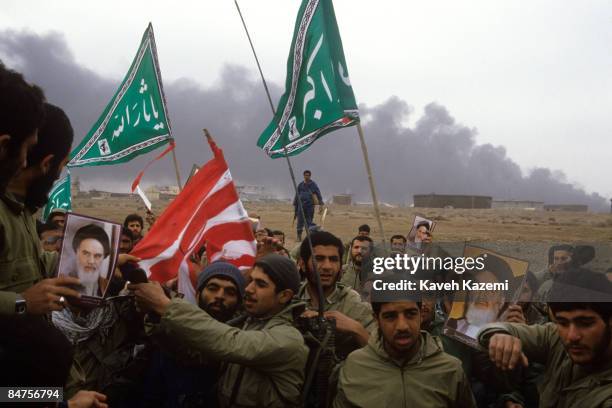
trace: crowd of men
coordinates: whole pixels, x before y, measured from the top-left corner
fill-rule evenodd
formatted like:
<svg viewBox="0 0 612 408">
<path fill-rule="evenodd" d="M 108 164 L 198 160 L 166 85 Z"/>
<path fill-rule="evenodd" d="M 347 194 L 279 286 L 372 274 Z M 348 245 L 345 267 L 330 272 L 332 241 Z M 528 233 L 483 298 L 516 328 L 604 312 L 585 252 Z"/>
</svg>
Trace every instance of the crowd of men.
<svg viewBox="0 0 612 408">
<path fill-rule="evenodd" d="M 420 255 L 436 247 L 428 224 L 418 225 L 413 238 L 395 234 L 385 246 L 375 245 L 367 225 L 360 226 L 357 235 L 346 244 L 331 232 L 316 228 L 313 222 L 314 208 L 324 200 L 307 170 L 294 200 L 298 242 L 295 248 L 287 249 L 283 231 L 266 229 L 260 221 L 253 223 L 259 251 L 252 269 L 242 271 L 225 259 L 209 263 L 204 246 L 192 254 L 190 261 L 198 271 L 195 304 L 186 301 L 177 290 L 176 279 L 164 283 L 148 282 L 131 251 L 145 233 L 144 219 L 138 214 L 128 215 L 121 233 L 118 269 L 106 286 L 107 301 L 96 307 L 85 307 L 74 302 L 91 283 L 83 280 L 84 275 L 56 277 L 58 257 L 63 241 L 66 211 L 54 210 L 43 224 L 34 215 L 46 203 L 48 193 L 67 162 L 74 135 L 67 115 L 58 107 L 46 102 L 42 89 L 26 82 L 22 75 L 0 64 L 0 366 L 0 386 L 62 386 L 65 400 L 57 406 L 80 407 L 327 407 L 612 407 L 612 303 L 605 299 L 583 297 L 580 301 L 567 301 L 578 290 L 593 291 L 612 297 L 612 269 L 608 275 L 586 269 L 588 253 L 580 246 L 558 245 L 549 249 L 547 270 L 538 276 L 528 272 L 516 300 L 504 299 L 504 307 L 494 310 L 496 324 L 480 325 L 491 309 L 483 299 L 467 299 L 463 318 L 457 319 L 450 329 L 475 336 L 478 345 L 468 345 L 442 329 L 450 319 L 453 292 L 432 298 L 410 295 L 392 299 L 382 298 L 372 288 L 371 258 L 375 253 Z M 493 256 L 474 280 L 500 280 L 501 260 Z M 76 252 L 97 231 L 82 231 L 73 245 Z M 444 282 L 449 275 L 442 272 L 433 278 Z M 384 278 L 395 279 L 391 270 Z"/>
</svg>

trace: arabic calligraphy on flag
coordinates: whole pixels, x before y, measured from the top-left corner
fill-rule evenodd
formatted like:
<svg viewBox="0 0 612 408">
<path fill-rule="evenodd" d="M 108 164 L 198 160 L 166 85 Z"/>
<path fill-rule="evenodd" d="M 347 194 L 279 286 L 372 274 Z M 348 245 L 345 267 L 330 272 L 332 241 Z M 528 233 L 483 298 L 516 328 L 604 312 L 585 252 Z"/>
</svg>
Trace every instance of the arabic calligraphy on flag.
<svg viewBox="0 0 612 408">
<path fill-rule="evenodd" d="M 73 150 L 68 166 L 73 167 L 115 164 L 128 161 L 138 155 L 146 153 L 169 142 L 171 133 L 157 56 L 152 26 L 150 24 L 144 35 L 136 56 L 123 82 L 99 118 L 80 144 Z"/>
</svg>

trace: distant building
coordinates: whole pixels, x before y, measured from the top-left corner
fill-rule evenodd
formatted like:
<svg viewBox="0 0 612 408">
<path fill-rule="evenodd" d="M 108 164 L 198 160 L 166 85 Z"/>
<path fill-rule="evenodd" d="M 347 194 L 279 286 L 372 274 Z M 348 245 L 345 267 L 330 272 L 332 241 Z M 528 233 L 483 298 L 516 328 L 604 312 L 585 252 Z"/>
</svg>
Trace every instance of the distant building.
<svg viewBox="0 0 612 408">
<path fill-rule="evenodd" d="M 588 206 L 586 205 L 570 204 L 564 205 L 566 204 L 563 204 L 559 205 L 544 205 L 544 210 L 549 211 L 553 211 L 553 212 L 557 211 L 576 212 L 588 212 Z"/>
<path fill-rule="evenodd" d="M 110 192 L 95 190 L 91 190 L 89 193 L 91 199 L 106 199 L 110 198 L 111 194 Z"/>
<path fill-rule="evenodd" d="M 111 192 L 110 194 L 110 198 L 122 198 L 133 199 L 134 197 L 134 195 L 130 193 L 117 193 Z"/>
<path fill-rule="evenodd" d="M 257 185 L 236 185 L 236 189 L 242 201 L 256 201 L 271 200 L 275 198 L 267 192 L 265 186 Z"/>
<path fill-rule="evenodd" d="M 180 193 L 178 186 L 151 186 L 145 190 L 145 194 L 149 200 L 172 200 Z"/>
<path fill-rule="evenodd" d="M 414 208 L 446 208 L 473 209 L 489 209 L 492 205 L 492 197 L 488 196 L 470 195 L 445 195 L 435 194 L 421 194 L 413 196 Z"/>
<path fill-rule="evenodd" d="M 352 205 L 352 195 L 348 194 L 336 194 L 338 195 L 333 195 L 332 199 L 332 203 L 338 205 Z"/>
<path fill-rule="evenodd" d="M 517 200 L 493 200 L 492 203 L 492 208 L 510 209 L 514 209 L 535 210 L 540 211 L 544 209 L 544 202 L 537 201 Z"/>
</svg>

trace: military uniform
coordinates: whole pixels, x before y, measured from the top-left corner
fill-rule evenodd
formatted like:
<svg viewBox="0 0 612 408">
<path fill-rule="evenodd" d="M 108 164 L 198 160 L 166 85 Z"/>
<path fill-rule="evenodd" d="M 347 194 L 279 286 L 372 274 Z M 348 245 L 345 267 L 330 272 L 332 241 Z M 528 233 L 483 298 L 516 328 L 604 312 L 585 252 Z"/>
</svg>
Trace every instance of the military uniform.
<svg viewBox="0 0 612 408">
<path fill-rule="evenodd" d="M 353 262 L 345 264 L 342 268 L 342 275 L 340 281 L 343 284 L 356 290 L 360 290 L 362 285 L 361 272 L 361 268 L 356 266 Z"/>
<path fill-rule="evenodd" d="M 443 352 L 439 339 L 433 337 L 426 332 L 421 332 L 421 342 L 419 350 L 410 360 L 403 362 L 392 358 L 386 351 L 379 336 L 371 336 L 368 346 L 352 353 L 347 359 L 339 374 L 338 390 L 333 408 L 360 407 L 392 407 L 417 408 L 454 407 L 476 407 L 469 383 L 459 360 Z"/>
<path fill-rule="evenodd" d="M 75 344 L 75 352 L 73 362 L 64 391 L 64 396 L 71 399 L 79 390 L 86 389 L 97 390 L 107 395 L 112 405 L 121 400 L 136 383 L 145 366 L 145 361 L 134 357 L 134 351 L 136 344 L 144 339 L 144 331 L 142 315 L 136 312 L 132 298 L 120 297 L 112 300 L 101 308 L 95 309 L 91 313 L 99 313 L 104 314 L 97 326 L 91 328 L 87 334 L 80 332 L 71 333 L 64 330 L 65 336 Z M 57 316 L 61 314 L 67 314 L 69 319 L 76 321 L 83 320 L 84 329 L 87 318 L 75 318 L 68 309 L 61 312 L 53 312 L 53 318 L 54 324 L 58 325 Z M 72 334 L 82 338 L 74 337 Z"/>
<path fill-rule="evenodd" d="M 314 181 L 311 180 L 307 183 L 303 181 L 298 184 L 296 197 L 295 195 L 293 203 L 295 215 L 297 219 L 297 233 L 300 238 L 304 227 L 308 229 L 315 224 L 313 223 L 315 204 L 313 196 L 315 196 L 319 205 L 323 205 L 323 199 L 319 188 Z M 298 200 L 300 200 L 304 212 L 305 220 L 299 208 Z"/>
<path fill-rule="evenodd" d="M 57 253 L 43 252 L 36 229 L 36 222 L 32 213 L 10 193 L 5 193 L 0 196 L 0 316 L 7 316 L 14 315 L 15 309 L 16 294 L 24 291 L 51 273 L 57 261 Z"/>
<path fill-rule="evenodd" d="M 488 347 L 488 342 L 491 336 L 497 333 L 505 333 L 520 338 L 522 345 L 522 349 L 529 361 L 545 365 L 544 377 L 539 387 L 540 397 L 539 408 L 590 407 L 588 408 L 612 407 L 612 360 L 605 362 L 596 370 L 574 364 L 565 349 L 559 336 L 556 325 L 552 323 L 529 326 L 522 324 L 497 323 L 486 325 L 479 334 L 479 340 L 482 346 Z"/>
<path fill-rule="evenodd" d="M 327 298 L 324 307 L 324 311 L 338 311 L 359 322 L 372 336 L 376 331 L 377 327 L 370 304 L 362 301 L 360 295 L 348 286 L 337 282 L 336 289 Z M 350 334 L 336 333 L 336 354 L 342 359 L 346 358 L 351 352 L 361 347 Z M 298 293 L 298 298 L 306 302 L 308 309 L 317 310 L 313 307 L 311 297 L 306 289 L 308 284 L 306 281 L 301 287 Z"/>
<path fill-rule="evenodd" d="M 308 351 L 301 334 L 293 325 L 293 309 L 304 305 L 298 302 L 293 302 L 277 315 L 267 319 L 247 318 L 241 329 L 219 322 L 198 307 L 183 300 L 174 298 L 159 324 L 154 329 L 153 334 L 173 338 L 187 349 L 200 352 L 220 361 L 224 367 L 219 382 L 218 396 L 220 407 L 296 407 L 300 405 L 301 394 Z"/>
</svg>

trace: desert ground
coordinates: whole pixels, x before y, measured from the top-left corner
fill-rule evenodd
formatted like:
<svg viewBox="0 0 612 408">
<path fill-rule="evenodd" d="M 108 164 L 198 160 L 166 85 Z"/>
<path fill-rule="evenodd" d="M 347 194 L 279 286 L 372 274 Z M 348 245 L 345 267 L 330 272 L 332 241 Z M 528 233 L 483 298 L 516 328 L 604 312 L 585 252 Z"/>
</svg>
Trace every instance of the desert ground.
<svg viewBox="0 0 612 408">
<path fill-rule="evenodd" d="M 547 248 L 553 243 L 593 243 L 597 248 L 597 257 L 594 263 L 596 269 L 606 270 L 612 263 L 612 214 L 607 214 L 491 209 L 480 210 L 425 208 L 385 208 L 380 209 L 386 239 L 395 234 L 407 235 L 415 215 L 420 215 L 437 222 L 433 234 L 435 242 L 462 243 L 467 242 L 497 250 L 507 255 L 529 260 L 534 271 L 545 267 Z M 339 236 L 344 242 L 356 235 L 358 225 L 368 223 L 372 229 L 372 238 L 379 241 L 381 237 L 372 206 L 349 206 L 329 205 L 323 228 Z M 133 199 L 74 199 L 73 212 L 118 222 L 122 222 L 126 215 L 136 212 L 144 215 L 144 208 L 135 196 Z M 295 246 L 295 227 L 293 223 L 293 207 L 287 202 L 245 202 L 245 207 L 250 216 L 259 215 L 265 227 L 285 231 L 287 238 L 287 248 Z M 159 216 L 168 205 L 169 201 L 153 201 L 154 212 Z M 321 225 L 321 217 L 317 212 L 315 222 Z"/>
</svg>

